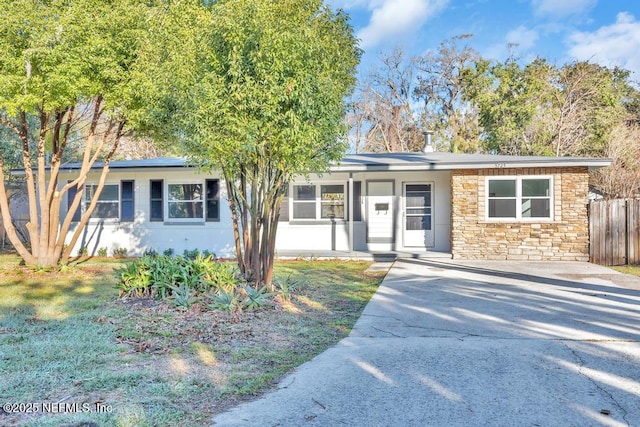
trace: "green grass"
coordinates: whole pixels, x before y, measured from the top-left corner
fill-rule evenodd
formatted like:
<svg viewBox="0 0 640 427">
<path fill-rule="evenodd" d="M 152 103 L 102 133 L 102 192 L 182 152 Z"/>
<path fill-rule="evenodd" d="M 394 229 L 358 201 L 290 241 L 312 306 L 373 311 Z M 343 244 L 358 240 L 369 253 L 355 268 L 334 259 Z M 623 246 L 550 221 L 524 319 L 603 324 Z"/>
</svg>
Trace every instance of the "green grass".
<svg viewBox="0 0 640 427">
<path fill-rule="evenodd" d="M 238 313 L 212 312 L 197 304 L 188 311 L 177 310 L 162 302 L 145 299 L 118 299 L 112 270 L 120 261 L 109 260 L 89 261 L 62 272 L 36 272 L 20 267 L 18 257 L 0 254 L 0 355 L 3 377 L 0 383 L 0 401 L 19 403 L 38 402 L 87 404 L 92 410 L 86 413 L 32 414 L 0 414 L 0 425 L 54 426 L 88 422 L 112 426 L 209 425 L 212 416 L 247 398 L 265 391 L 281 376 L 346 336 L 383 276 L 363 274 L 369 263 L 330 261 L 294 261 L 277 263 L 275 276 L 283 281 L 289 276 L 299 284 L 290 301 L 280 301 L 273 307 L 254 312 Z M 95 412 L 96 404 L 112 409 L 101 413 Z"/>
<path fill-rule="evenodd" d="M 640 276 L 640 265 L 626 265 L 628 266 L 623 266 L 611 267 L 614 269 L 623 273 L 638 276 Z"/>
</svg>

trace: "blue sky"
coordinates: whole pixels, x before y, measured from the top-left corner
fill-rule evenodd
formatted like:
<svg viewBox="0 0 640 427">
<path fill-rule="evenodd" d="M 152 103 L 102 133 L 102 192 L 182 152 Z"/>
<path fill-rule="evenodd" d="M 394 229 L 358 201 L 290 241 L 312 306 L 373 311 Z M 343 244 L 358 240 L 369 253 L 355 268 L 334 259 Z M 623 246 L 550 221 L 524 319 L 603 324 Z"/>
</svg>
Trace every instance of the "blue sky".
<svg viewBox="0 0 640 427">
<path fill-rule="evenodd" d="M 540 55 L 558 65 L 576 60 L 590 60 L 609 67 L 617 65 L 632 71 L 632 79 L 640 81 L 640 1 L 636 0 L 390 0 L 326 0 L 334 8 L 342 8 L 350 14 L 352 24 L 365 52 L 360 69 L 364 73 L 373 66 L 380 52 L 390 51 L 396 45 L 403 46 L 408 54 L 415 55 L 437 48 L 441 41 L 457 35 L 468 33 L 475 35 L 468 43 L 486 58 L 504 60 L 508 54 L 508 44 L 516 44 L 512 51 L 526 62 Z"/>
</svg>

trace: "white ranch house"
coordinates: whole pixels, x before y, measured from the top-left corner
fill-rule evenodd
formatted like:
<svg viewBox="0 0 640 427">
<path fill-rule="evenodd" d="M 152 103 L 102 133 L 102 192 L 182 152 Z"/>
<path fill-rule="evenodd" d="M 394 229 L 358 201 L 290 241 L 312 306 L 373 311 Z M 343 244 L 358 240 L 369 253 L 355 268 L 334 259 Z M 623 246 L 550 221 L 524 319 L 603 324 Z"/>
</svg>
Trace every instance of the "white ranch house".
<svg viewBox="0 0 640 427">
<path fill-rule="evenodd" d="M 308 255 L 402 253 L 420 256 L 435 254 L 470 259 L 588 260 L 588 170 L 610 164 L 608 159 L 497 156 L 442 153 L 347 154 L 341 163 L 332 166 L 329 173 L 297 179 L 289 184 L 287 195 L 282 207 L 276 245 L 279 255 Z M 179 255 L 186 249 L 208 250 L 222 257 L 233 256 L 232 226 L 224 185 L 218 173 L 203 174 L 177 157 L 144 160 L 113 161 L 95 212 L 74 251 L 84 247 L 93 255 L 101 248 L 114 249 L 127 248 L 129 255 L 140 255 L 149 249 L 161 252 L 171 248 Z M 98 169 L 88 177 L 82 210 L 90 199 L 99 173 Z M 79 164 L 67 164 L 61 170 L 61 184 L 75 177 Z"/>
</svg>

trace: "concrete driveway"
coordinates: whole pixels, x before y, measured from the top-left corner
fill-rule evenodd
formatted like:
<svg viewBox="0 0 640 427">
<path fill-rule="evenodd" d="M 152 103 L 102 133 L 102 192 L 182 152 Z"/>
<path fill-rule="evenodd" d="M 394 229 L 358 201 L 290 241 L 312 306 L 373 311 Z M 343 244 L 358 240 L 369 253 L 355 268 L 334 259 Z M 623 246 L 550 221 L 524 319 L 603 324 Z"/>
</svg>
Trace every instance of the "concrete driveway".
<svg viewBox="0 0 640 427">
<path fill-rule="evenodd" d="M 348 338 L 300 367 L 280 383 L 277 389 L 256 400 L 214 418 L 215 426 L 587 426 L 640 426 L 640 279 L 587 263 L 481 262 L 402 260 L 395 263 Z"/>
</svg>

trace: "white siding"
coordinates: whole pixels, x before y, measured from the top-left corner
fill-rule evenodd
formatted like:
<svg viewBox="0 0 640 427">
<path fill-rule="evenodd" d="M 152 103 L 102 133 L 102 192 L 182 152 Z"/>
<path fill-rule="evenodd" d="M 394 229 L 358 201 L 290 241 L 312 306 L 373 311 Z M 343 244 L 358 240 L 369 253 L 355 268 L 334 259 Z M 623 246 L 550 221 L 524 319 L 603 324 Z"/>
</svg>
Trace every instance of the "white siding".
<svg viewBox="0 0 640 427">
<path fill-rule="evenodd" d="M 175 221 L 169 222 L 150 222 L 150 180 L 162 179 L 166 182 L 186 182 L 201 181 L 204 185 L 205 179 L 217 179 L 218 175 L 203 175 L 187 169 L 117 170 L 110 171 L 106 183 L 118 183 L 122 180 L 135 180 L 135 220 L 131 222 L 122 222 L 110 220 L 103 221 L 92 219 L 76 244 L 75 251 L 86 245 L 90 254 L 96 254 L 100 248 L 107 248 L 110 255 L 115 248 L 128 248 L 128 255 L 142 255 L 147 249 L 161 252 L 172 248 L 176 254 L 182 254 L 184 250 L 198 249 L 210 251 L 221 257 L 230 257 L 234 255 L 232 225 L 224 185 L 220 185 L 220 222 L 179 223 Z M 73 175 L 61 175 L 61 183 L 73 178 Z M 68 243 L 71 239 L 72 229 L 67 238 Z M 93 182 L 90 176 L 86 183 Z"/>
<path fill-rule="evenodd" d="M 429 250 L 446 252 L 450 251 L 450 218 L 451 212 L 450 179 L 450 172 L 446 171 L 436 172 L 379 172 L 353 173 L 353 180 L 362 182 L 362 198 L 361 202 L 362 222 L 354 222 L 354 250 L 361 251 L 406 250 L 416 252 L 417 248 L 405 248 L 402 239 L 402 186 L 404 182 L 430 182 L 434 184 L 434 211 L 433 216 L 435 236 L 435 246 Z M 366 184 L 367 180 L 376 181 L 394 180 L 394 187 L 395 243 L 389 244 L 367 243 L 366 234 L 367 217 L 366 202 Z M 327 221 L 295 221 L 290 219 L 290 223 L 282 222 L 278 225 L 277 248 L 283 250 L 327 251 L 332 249 L 332 224 Z M 309 180 L 301 179 L 294 181 L 299 184 L 322 182 L 344 182 L 346 188 L 350 174 L 342 173 L 335 173 L 309 177 Z M 336 250 L 344 251 L 349 249 L 348 244 L 348 221 L 336 221 L 335 229 L 336 235 Z"/>
<path fill-rule="evenodd" d="M 232 226 L 224 183 L 220 182 L 220 222 L 177 223 L 173 222 L 150 222 L 150 180 L 162 179 L 165 183 L 202 181 L 203 185 L 206 179 L 219 179 L 218 175 L 200 174 L 191 169 L 173 168 L 144 169 L 112 169 L 106 182 L 119 184 L 121 180 L 135 180 L 135 221 L 129 222 L 91 220 L 76 245 L 75 252 L 84 246 L 88 248 L 90 254 L 96 254 L 100 248 L 107 248 L 109 253 L 118 248 L 128 248 L 128 255 L 141 255 L 147 250 L 164 251 L 172 248 L 176 254 L 193 249 L 208 250 L 222 257 L 232 257 L 234 250 Z M 404 182 L 430 182 L 434 184 L 434 207 L 433 220 L 435 231 L 435 246 L 429 250 L 450 251 L 450 173 L 446 171 L 434 172 L 370 172 L 353 174 L 354 181 L 360 181 L 362 192 L 361 205 L 362 221 L 354 223 L 354 250 L 362 251 L 373 250 L 404 250 L 402 239 L 402 186 Z M 349 249 L 348 221 L 339 219 L 333 223 L 329 220 L 317 220 L 297 221 L 290 216 L 290 222 L 279 222 L 276 246 L 278 250 L 330 251 L 334 246 L 336 250 L 345 251 Z M 391 244 L 368 244 L 366 237 L 367 214 L 366 205 L 366 184 L 367 180 L 394 180 L 394 222 L 396 241 Z M 295 182 L 299 184 L 324 182 L 343 183 L 348 188 L 349 173 L 334 173 L 321 176 L 311 176 L 308 181 L 301 178 Z M 75 178 L 73 174 L 66 175 L 62 173 L 60 182 Z M 96 182 L 98 175 L 88 177 L 87 183 Z M 71 238 L 73 228 L 67 237 L 67 243 Z"/>
</svg>

